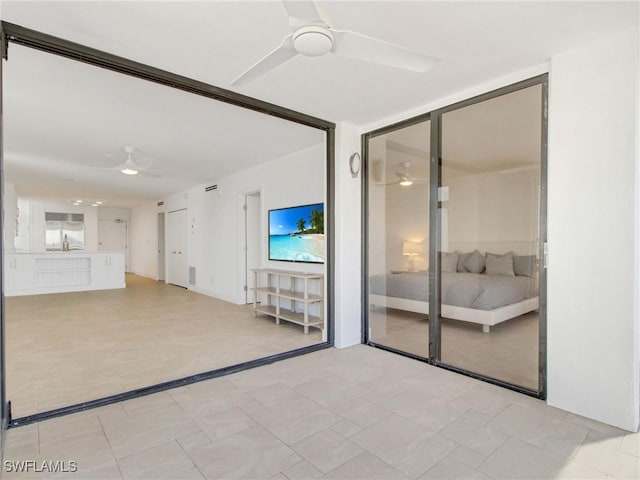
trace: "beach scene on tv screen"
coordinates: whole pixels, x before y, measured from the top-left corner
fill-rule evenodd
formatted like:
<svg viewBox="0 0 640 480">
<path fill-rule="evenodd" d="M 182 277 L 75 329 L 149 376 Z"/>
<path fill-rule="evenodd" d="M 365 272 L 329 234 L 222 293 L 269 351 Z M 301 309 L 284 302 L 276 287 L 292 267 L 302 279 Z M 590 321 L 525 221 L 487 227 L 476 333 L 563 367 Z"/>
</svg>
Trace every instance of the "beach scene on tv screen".
<svg viewBox="0 0 640 480">
<path fill-rule="evenodd" d="M 324 221 L 323 204 L 313 204 L 269 211 L 269 259 L 274 260 L 315 263 L 325 263 Z"/>
</svg>

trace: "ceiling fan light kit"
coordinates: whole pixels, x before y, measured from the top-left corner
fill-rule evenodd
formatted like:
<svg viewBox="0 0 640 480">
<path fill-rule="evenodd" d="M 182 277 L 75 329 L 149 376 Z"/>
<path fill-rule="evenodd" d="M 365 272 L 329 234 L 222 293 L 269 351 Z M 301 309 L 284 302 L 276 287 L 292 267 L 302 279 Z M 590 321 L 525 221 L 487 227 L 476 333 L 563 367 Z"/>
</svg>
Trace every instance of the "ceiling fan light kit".
<svg viewBox="0 0 640 480">
<path fill-rule="evenodd" d="M 324 55 L 332 50 L 334 38 L 330 31 L 325 27 L 309 25 L 311 26 L 304 26 L 295 31 L 292 38 L 293 46 L 296 51 L 302 55 L 315 57 Z"/>
<path fill-rule="evenodd" d="M 139 171 L 126 167 L 122 169 L 121 172 L 122 173 L 126 175 L 137 175 Z"/>
</svg>

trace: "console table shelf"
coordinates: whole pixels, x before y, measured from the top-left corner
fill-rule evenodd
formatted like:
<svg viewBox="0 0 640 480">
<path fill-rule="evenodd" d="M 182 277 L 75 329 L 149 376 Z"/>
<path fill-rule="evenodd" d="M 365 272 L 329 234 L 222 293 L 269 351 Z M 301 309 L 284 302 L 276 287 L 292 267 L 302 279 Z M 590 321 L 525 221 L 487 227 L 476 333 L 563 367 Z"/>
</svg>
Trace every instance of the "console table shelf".
<svg viewBox="0 0 640 480">
<path fill-rule="evenodd" d="M 324 278 L 323 274 L 298 272 L 275 269 L 263 269 L 254 269 L 253 305 L 254 315 L 260 313 L 274 317 L 277 325 L 282 320 L 303 326 L 305 335 L 309 333 L 309 327 L 324 328 Z M 309 306 L 318 304 L 319 315 L 313 315 L 309 313 Z M 317 293 L 310 293 L 310 284 L 314 280 L 317 284 Z M 264 298 L 264 302 L 260 301 L 260 294 Z M 287 305 L 282 305 L 284 300 Z"/>
</svg>

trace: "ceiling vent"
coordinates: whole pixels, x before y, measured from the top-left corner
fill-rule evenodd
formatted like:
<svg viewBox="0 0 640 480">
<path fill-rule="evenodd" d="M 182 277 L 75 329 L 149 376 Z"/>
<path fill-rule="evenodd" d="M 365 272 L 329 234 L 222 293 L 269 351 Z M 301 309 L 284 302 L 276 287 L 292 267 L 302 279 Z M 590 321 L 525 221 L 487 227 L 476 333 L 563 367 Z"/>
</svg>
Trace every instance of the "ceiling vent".
<svg viewBox="0 0 640 480">
<path fill-rule="evenodd" d="M 209 192 L 218 189 L 218 185 L 211 185 L 213 186 L 205 187 L 205 192 Z"/>
<path fill-rule="evenodd" d="M 164 205 L 164 201 L 161 201 L 157 203 L 157 206 L 162 206 Z"/>
</svg>

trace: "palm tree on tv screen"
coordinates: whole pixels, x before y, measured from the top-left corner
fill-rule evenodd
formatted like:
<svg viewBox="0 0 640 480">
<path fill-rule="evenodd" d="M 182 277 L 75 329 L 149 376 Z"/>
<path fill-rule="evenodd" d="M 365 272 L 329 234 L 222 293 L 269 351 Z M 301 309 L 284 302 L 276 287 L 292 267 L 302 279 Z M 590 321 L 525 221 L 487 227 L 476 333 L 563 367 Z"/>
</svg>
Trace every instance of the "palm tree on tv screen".
<svg viewBox="0 0 640 480">
<path fill-rule="evenodd" d="M 311 228 L 314 233 L 324 233 L 324 223 L 323 212 L 315 208 L 311 213 Z"/>
<path fill-rule="evenodd" d="M 297 227 L 299 232 L 303 232 L 305 229 L 305 220 L 302 218 L 297 221 Z"/>
</svg>

